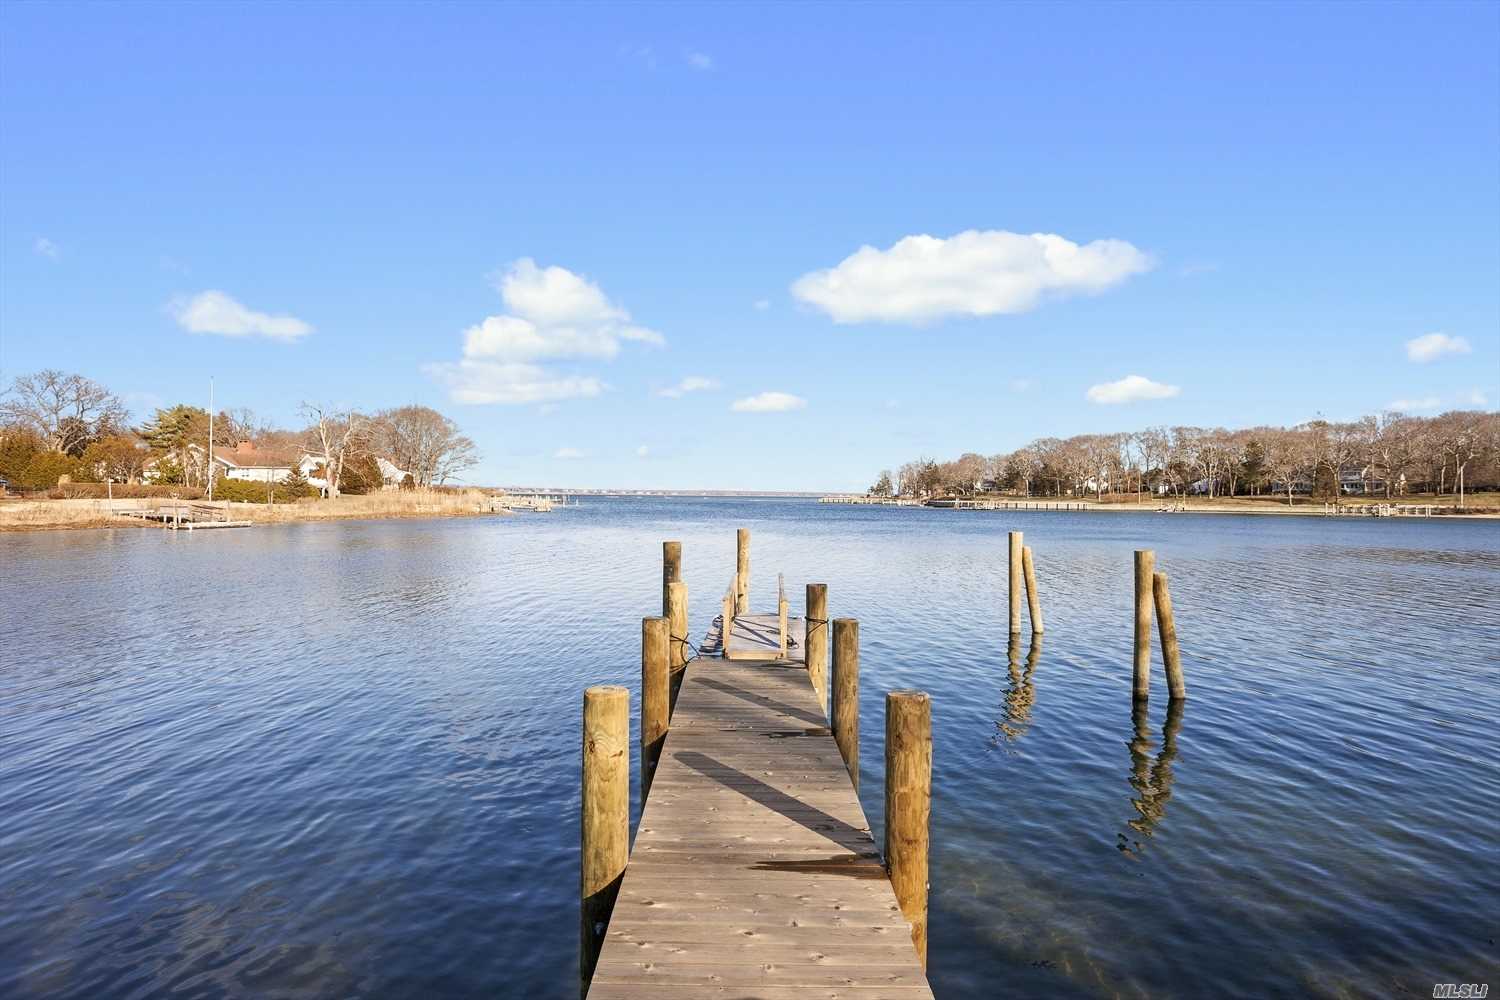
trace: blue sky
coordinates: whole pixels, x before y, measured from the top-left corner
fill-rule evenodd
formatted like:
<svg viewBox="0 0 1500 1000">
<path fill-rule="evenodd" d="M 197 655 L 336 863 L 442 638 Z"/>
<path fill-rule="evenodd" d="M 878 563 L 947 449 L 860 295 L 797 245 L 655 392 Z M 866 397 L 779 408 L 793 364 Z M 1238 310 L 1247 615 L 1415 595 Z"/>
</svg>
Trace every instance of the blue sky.
<svg viewBox="0 0 1500 1000">
<path fill-rule="evenodd" d="M 0 10 L 0 378 L 46 366 L 80 371 L 115 387 L 143 416 L 156 402 L 203 401 L 212 374 L 221 406 L 245 406 L 289 424 L 304 398 L 372 408 L 419 401 L 449 412 L 481 445 L 477 482 L 605 486 L 850 489 L 908 458 L 1010 450 L 1035 437 L 1182 423 L 1232 426 L 1358 416 L 1404 400 L 1417 412 L 1500 403 L 1500 5 L 558 5 L 10 5 Z M 662 396 L 691 376 L 712 386 Z"/>
</svg>

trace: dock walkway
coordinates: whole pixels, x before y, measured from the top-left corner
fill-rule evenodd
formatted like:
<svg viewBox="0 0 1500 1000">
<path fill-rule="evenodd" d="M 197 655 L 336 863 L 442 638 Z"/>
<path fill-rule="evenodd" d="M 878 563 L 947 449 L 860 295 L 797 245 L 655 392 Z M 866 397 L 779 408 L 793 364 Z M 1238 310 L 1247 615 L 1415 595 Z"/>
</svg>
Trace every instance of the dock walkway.
<svg viewBox="0 0 1500 1000">
<path fill-rule="evenodd" d="M 798 645 L 787 659 L 777 659 L 774 640 L 766 659 L 695 659 L 689 662 L 588 993 L 591 1000 L 638 998 L 844 998 L 914 1000 L 933 996 L 845 764 L 802 660 L 800 619 L 795 619 Z M 730 649 L 766 648 L 766 628 L 777 616 L 736 616 L 730 634 Z M 716 619 L 702 647 L 722 650 L 722 619 Z"/>
</svg>

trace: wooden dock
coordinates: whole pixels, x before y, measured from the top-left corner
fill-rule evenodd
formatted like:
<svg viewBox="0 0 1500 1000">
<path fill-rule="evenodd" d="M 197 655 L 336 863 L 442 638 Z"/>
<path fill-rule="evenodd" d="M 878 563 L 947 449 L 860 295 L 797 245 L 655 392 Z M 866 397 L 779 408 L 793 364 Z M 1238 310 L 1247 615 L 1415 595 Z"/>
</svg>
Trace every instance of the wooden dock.
<svg viewBox="0 0 1500 1000">
<path fill-rule="evenodd" d="M 138 518 L 146 522 L 156 522 L 168 530 L 202 530 L 224 528 L 250 527 L 254 522 L 247 520 L 231 520 L 229 516 L 230 508 L 228 502 L 168 500 L 150 506 L 111 510 L 115 515 Z"/>
<path fill-rule="evenodd" d="M 841 748 L 805 661 L 807 617 L 787 618 L 788 656 L 779 657 L 781 609 L 777 613 L 731 615 L 726 658 L 723 616 L 715 617 L 695 658 L 687 662 L 635 837 L 590 975 L 590 885 L 606 885 L 613 868 L 591 871 L 598 812 L 590 807 L 591 766 L 613 767 L 585 708 L 584 994 L 593 1000 L 684 998 L 844 998 L 914 1000 L 933 996 L 925 976 L 927 803 L 931 736 L 911 726 L 927 748 L 888 769 L 910 783 L 887 789 L 887 812 L 908 835 L 895 845 L 908 887 L 917 875 L 921 887 L 899 901 L 889 862 L 874 841 Z M 643 685 L 663 683 L 665 649 L 643 647 Z M 838 715 L 857 767 L 857 696 Z M 857 653 L 850 648 L 843 659 L 845 691 L 856 692 Z M 814 619 L 813 640 L 829 644 L 828 622 Z M 924 712 L 927 697 L 906 692 L 893 699 L 919 698 Z"/>
</svg>

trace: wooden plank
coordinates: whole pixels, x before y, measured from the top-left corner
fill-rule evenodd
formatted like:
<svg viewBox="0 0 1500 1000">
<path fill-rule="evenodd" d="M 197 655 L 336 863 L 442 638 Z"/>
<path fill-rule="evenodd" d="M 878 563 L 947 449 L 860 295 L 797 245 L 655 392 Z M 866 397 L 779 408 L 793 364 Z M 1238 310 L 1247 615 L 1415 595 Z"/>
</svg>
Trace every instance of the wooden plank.
<svg viewBox="0 0 1500 1000">
<path fill-rule="evenodd" d="M 795 619 L 797 645 L 786 660 L 696 659 L 689 664 L 588 996 L 596 999 L 657 997 L 860 998 L 931 998 L 931 993 L 857 796 L 801 659 L 801 620 Z M 773 657 L 778 630 L 775 616 L 739 616 L 732 625 L 730 653 L 760 648 L 768 634 Z"/>
<path fill-rule="evenodd" d="M 786 657 L 780 657 L 780 618 L 779 611 L 767 614 L 740 614 L 735 616 L 730 634 L 728 653 L 730 659 L 747 661 L 781 659 L 800 663 L 805 661 L 805 619 L 801 617 L 787 616 L 787 630 L 789 649 Z"/>
</svg>

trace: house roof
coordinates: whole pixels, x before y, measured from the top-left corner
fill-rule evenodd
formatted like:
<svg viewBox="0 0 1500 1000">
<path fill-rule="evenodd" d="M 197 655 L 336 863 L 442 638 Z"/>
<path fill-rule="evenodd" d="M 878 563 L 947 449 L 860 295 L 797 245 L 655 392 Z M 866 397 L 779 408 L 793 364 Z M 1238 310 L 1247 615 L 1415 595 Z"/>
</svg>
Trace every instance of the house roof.
<svg viewBox="0 0 1500 1000">
<path fill-rule="evenodd" d="M 301 460 L 299 455 L 289 453 L 258 449 L 250 442 L 242 442 L 234 447 L 217 447 L 213 450 L 215 458 L 232 467 L 241 468 L 290 468 L 299 464 Z"/>
</svg>

